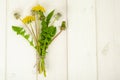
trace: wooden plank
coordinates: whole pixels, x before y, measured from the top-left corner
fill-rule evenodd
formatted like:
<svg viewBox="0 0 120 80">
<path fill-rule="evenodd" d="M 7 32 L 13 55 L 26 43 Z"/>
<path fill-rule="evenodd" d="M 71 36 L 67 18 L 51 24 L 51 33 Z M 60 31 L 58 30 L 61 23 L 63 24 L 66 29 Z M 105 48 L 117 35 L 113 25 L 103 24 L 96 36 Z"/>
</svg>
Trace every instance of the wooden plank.
<svg viewBox="0 0 120 80">
<path fill-rule="evenodd" d="M 96 36 L 95 15 L 95 0 L 78 0 L 72 1 L 74 0 L 68 0 L 68 22 L 69 26 L 68 33 L 68 54 L 68 70 L 69 74 L 68 76 L 68 80 L 95 80 L 97 79 L 96 68 Z"/>
<path fill-rule="evenodd" d="M 12 31 L 11 26 L 14 25 L 21 25 L 21 23 L 20 22 L 15 20 L 13 16 L 14 10 L 18 9 L 19 11 L 20 9 L 23 16 L 23 17 L 27 14 L 28 14 L 30 8 L 36 4 L 40 3 L 42 5 L 47 9 L 45 10 L 49 9 L 48 10 L 47 12 L 53 9 L 56 9 L 56 12 L 59 11 L 63 14 L 62 19 L 61 17 L 60 21 L 65 20 L 66 20 L 66 1 L 64 0 L 50 0 L 44 1 L 44 0 L 39 2 L 34 0 L 8 0 L 8 10 L 7 8 L 8 14 L 8 24 L 7 31 L 8 35 L 7 44 L 8 48 L 7 49 L 7 69 L 7 80 L 36 80 L 35 77 L 35 68 L 33 68 L 35 64 L 35 52 L 33 48 L 29 46 L 29 45 L 26 40 L 25 40 L 19 36 L 18 36 Z M 43 76 L 39 76 L 41 80 L 67 80 L 67 63 L 66 42 L 66 32 L 63 32 L 52 44 L 48 50 L 49 53 L 48 53 L 46 61 L 47 69 L 47 77 L 44 79 Z"/>
<path fill-rule="evenodd" d="M 5 58 L 6 50 L 5 52 L 6 43 L 5 45 L 6 40 L 6 36 L 5 38 L 6 32 L 6 0 L 0 0 L 0 8 L 1 12 L 0 19 L 0 27 L 1 25 L 0 30 L 0 80 L 5 80 Z"/>
<path fill-rule="evenodd" d="M 98 56 L 98 61 L 99 80 L 120 80 L 120 63 L 119 65 L 120 57 L 120 21 L 119 23 L 120 19 L 120 1 L 118 0 L 97 0 L 97 28 L 98 42 L 97 40 L 98 48 L 98 52 L 99 58 Z"/>
</svg>

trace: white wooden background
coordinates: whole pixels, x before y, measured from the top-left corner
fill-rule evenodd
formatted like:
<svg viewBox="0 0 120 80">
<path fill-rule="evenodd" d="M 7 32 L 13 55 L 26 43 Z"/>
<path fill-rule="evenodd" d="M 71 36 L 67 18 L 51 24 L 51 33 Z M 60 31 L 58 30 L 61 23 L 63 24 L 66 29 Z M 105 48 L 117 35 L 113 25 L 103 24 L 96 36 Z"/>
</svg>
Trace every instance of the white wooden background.
<svg viewBox="0 0 120 80">
<path fill-rule="evenodd" d="M 40 80 L 120 80 L 120 46 L 120 0 L 45 0 L 38 0 L 4 0 L 0 0 L 0 80 L 35 80 L 35 70 L 33 66 L 35 62 L 35 54 L 32 53 L 36 52 L 30 47 L 29 46 L 26 41 L 19 36 L 18 36 L 11 30 L 11 26 L 14 24 L 22 24 L 18 22 L 20 21 L 16 21 L 13 17 L 14 10 L 18 9 L 22 12 L 23 16 L 23 17 L 27 14 L 29 9 L 34 5 L 37 3 L 41 3 L 44 6 L 49 10 L 54 8 L 57 10 L 55 11 L 60 11 L 63 15 L 64 16 L 60 19 L 63 20 L 68 20 L 68 29 L 60 35 L 50 47 L 48 51 L 49 51 L 49 53 L 46 60 L 47 64 L 47 78 L 43 79 L 43 76 L 40 76 Z"/>
</svg>

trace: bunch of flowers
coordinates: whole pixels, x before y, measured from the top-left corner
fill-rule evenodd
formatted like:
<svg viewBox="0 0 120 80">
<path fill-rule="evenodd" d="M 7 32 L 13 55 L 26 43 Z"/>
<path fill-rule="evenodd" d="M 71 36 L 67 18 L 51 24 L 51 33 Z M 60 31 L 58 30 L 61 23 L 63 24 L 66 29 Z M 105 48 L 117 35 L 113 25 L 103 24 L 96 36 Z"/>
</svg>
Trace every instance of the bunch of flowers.
<svg viewBox="0 0 120 80">
<path fill-rule="evenodd" d="M 34 6 L 31 10 L 32 14 L 25 17 L 26 18 L 21 18 L 21 16 L 18 12 L 14 13 L 15 18 L 20 20 L 20 21 L 25 25 L 21 27 L 19 26 L 12 26 L 13 31 L 14 31 L 18 34 L 16 35 L 20 35 L 26 39 L 29 43 L 36 51 L 36 68 L 37 72 L 41 74 L 42 72 L 46 78 L 46 72 L 45 61 L 47 50 L 49 46 L 54 40 L 62 31 L 66 29 L 66 23 L 67 22 L 63 21 L 62 22 L 59 29 L 61 30 L 58 33 L 56 27 L 57 26 L 54 26 L 55 21 L 57 21 L 61 16 L 61 14 L 59 13 L 54 14 L 55 10 L 53 10 L 47 15 L 45 15 L 45 10 L 46 12 L 45 8 L 38 4 L 39 5 Z M 51 22 L 52 17 L 53 19 Z"/>
</svg>

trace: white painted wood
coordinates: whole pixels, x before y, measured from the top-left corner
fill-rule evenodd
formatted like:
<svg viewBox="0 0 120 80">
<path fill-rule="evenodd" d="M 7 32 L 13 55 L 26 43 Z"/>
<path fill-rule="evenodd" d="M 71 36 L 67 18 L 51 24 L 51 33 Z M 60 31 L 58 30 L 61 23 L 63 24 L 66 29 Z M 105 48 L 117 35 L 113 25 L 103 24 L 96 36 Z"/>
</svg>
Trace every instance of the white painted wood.
<svg viewBox="0 0 120 80">
<path fill-rule="evenodd" d="M 97 40 L 98 46 L 98 51 L 99 57 L 98 61 L 99 67 L 98 65 L 99 76 L 99 80 L 120 80 L 120 63 L 119 65 L 120 61 L 120 0 L 97 0 L 97 32 L 98 42 Z"/>
<path fill-rule="evenodd" d="M 5 44 L 6 40 L 5 42 L 6 35 L 5 37 L 6 33 L 6 30 L 5 32 L 6 28 L 6 4 L 5 6 L 6 2 L 5 0 L 0 0 L 0 11 L 1 9 L 0 14 L 1 14 L 0 17 L 0 80 L 5 80 L 5 53 L 6 55 L 5 50 L 5 46 L 6 48 Z"/>
<path fill-rule="evenodd" d="M 35 77 L 35 67 L 34 69 L 35 61 L 35 50 L 31 47 L 29 45 L 26 40 L 24 40 L 21 36 L 17 36 L 15 32 L 12 31 L 11 26 L 14 25 L 21 25 L 21 23 L 20 22 L 15 20 L 13 16 L 14 11 L 18 9 L 19 10 L 21 11 L 22 15 L 22 17 L 25 17 L 29 12 L 30 8 L 36 4 L 38 4 L 39 3 L 34 0 L 8 0 L 8 8 L 7 6 L 8 15 L 7 20 L 8 18 L 7 31 L 8 35 L 7 44 L 7 80 L 36 80 Z M 40 80 L 67 80 L 67 56 L 66 49 L 67 51 L 66 38 L 66 34 L 64 31 L 51 45 L 49 49 L 48 48 L 48 53 L 46 61 L 47 73 L 47 77 L 45 78 L 42 77 L 44 76 L 39 76 L 40 78 Z M 42 1 L 40 0 L 41 5 L 42 5 L 46 8 L 47 12 L 53 9 L 56 9 L 56 13 L 58 11 L 60 11 L 63 15 L 60 21 L 65 20 L 66 20 L 66 1 L 64 0 L 52 0 Z M 61 25 L 58 22 L 56 25 L 58 24 Z"/>
<path fill-rule="evenodd" d="M 95 0 L 78 0 L 72 1 L 74 0 L 68 0 L 68 23 L 69 27 L 68 32 L 68 64 L 68 75 L 69 73 L 68 77 L 69 79 L 67 80 L 95 80 L 97 79 L 96 72 L 96 38 L 95 15 Z"/>
</svg>

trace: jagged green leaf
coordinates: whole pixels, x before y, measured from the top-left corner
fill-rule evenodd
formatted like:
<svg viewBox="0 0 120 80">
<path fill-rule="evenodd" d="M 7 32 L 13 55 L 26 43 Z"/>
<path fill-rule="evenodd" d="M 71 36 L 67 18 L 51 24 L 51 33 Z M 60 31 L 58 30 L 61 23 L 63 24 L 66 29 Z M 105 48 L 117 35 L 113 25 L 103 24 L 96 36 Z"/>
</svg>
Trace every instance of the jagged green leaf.
<svg viewBox="0 0 120 80">
<path fill-rule="evenodd" d="M 12 26 L 13 31 L 14 31 L 18 34 L 16 35 L 21 35 L 23 37 L 28 41 L 30 45 L 34 47 L 33 41 L 31 41 L 29 40 L 30 36 L 31 35 L 27 34 L 25 30 L 21 27 L 17 26 Z"/>
<path fill-rule="evenodd" d="M 42 38 L 39 40 L 40 44 L 40 51 L 41 49 L 40 54 L 41 56 L 45 56 L 46 54 L 46 50 L 51 42 L 53 37 L 55 36 L 56 32 L 56 27 L 54 26 L 51 26 L 47 27 L 41 30 L 40 37 Z"/>
</svg>

